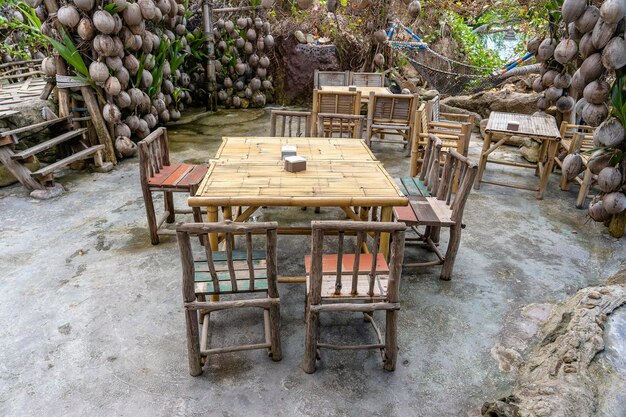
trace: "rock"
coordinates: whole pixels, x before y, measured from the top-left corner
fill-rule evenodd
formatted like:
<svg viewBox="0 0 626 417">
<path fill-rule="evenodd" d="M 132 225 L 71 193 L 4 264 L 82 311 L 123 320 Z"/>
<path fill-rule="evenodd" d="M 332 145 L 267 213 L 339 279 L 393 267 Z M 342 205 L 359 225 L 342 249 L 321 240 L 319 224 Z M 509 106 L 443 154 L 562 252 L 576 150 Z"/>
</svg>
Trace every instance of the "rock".
<svg viewBox="0 0 626 417">
<path fill-rule="evenodd" d="M 307 39 L 303 32 L 298 30 L 294 32 L 294 35 L 299 43 L 305 44 L 307 43 Z"/>
<path fill-rule="evenodd" d="M 531 139 L 530 142 L 520 147 L 520 151 L 523 158 L 529 162 L 534 163 L 538 162 L 539 158 L 541 145 Z"/>
<path fill-rule="evenodd" d="M 98 167 L 94 166 L 93 169 L 96 172 L 100 173 L 104 173 L 112 171 L 114 167 L 112 163 L 110 162 L 105 162 L 101 165 L 103 166 Z"/>
<path fill-rule="evenodd" d="M 11 110 L 19 111 L 19 113 L 8 117 L 2 120 L 0 126 L 7 126 L 3 129 L 8 130 L 17 127 L 27 126 L 45 121 L 44 114 L 50 114 L 49 108 L 54 108 L 53 102 L 49 101 L 41 100 L 38 98 L 11 104 Z M 20 142 L 15 147 L 16 152 L 32 147 L 51 138 L 54 134 L 53 129 L 44 129 L 37 133 L 20 138 Z M 39 161 L 51 163 L 58 159 L 57 154 L 56 147 L 50 149 L 38 154 Z"/>
<path fill-rule="evenodd" d="M 12 174 L 5 166 L 0 164 L 0 187 L 5 187 L 14 184 L 18 182 L 16 178 Z M 28 162 L 24 165 L 31 171 L 37 171 L 40 167 L 40 163 L 34 155 L 32 162 Z"/>
<path fill-rule="evenodd" d="M 439 91 L 435 90 L 436 89 L 427 90 L 423 88 L 417 88 L 417 93 L 420 97 L 420 99 L 424 101 L 428 101 L 438 96 L 439 95 Z"/>
<path fill-rule="evenodd" d="M 315 43 L 315 38 L 313 34 L 307 34 L 306 37 L 306 42 L 304 43 L 311 43 L 311 44 Z"/>
<path fill-rule="evenodd" d="M 314 70 L 327 71 L 339 71 L 339 66 L 335 45 L 311 45 L 299 44 L 295 38 L 290 37 L 286 39 L 277 39 L 275 48 L 283 53 L 276 54 L 276 58 L 279 62 L 278 67 L 283 69 L 281 77 L 274 80 L 275 94 L 276 101 L 286 104 L 310 104 L 312 99 Z"/>
<path fill-rule="evenodd" d="M 615 285 L 585 288 L 555 308 L 541 330 L 542 337 L 530 353 L 527 361 L 521 366 L 515 386 L 509 396 L 503 399 L 485 403 L 481 411 L 482 416 L 514 417 L 523 416 L 548 417 L 571 417 L 596 415 L 598 392 L 604 392 L 604 387 L 598 387 L 598 380 L 592 371 L 597 354 L 605 349 L 605 342 L 603 336 L 606 321 L 608 316 L 626 302 L 626 289 L 623 283 Z M 617 388 L 615 395 L 616 401 L 623 395 L 623 388 Z M 599 375 L 601 380 L 607 380 L 607 375 Z M 603 294 L 599 299 L 596 294 Z"/>
<path fill-rule="evenodd" d="M 46 187 L 42 190 L 35 190 L 30 193 L 30 196 L 35 199 L 44 200 L 50 199 L 59 196 L 64 193 L 64 189 L 62 185 L 58 183 L 54 183 L 53 187 Z"/>
<path fill-rule="evenodd" d="M 486 127 L 488 123 L 488 119 L 482 119 L 479 123 L 480 133 L 482 138 L 484 139 L 486 131 Z"/>
<path fill-rule="evenodd" d="M 463 109 L 480 114 L 482 118 L 487 118 L 491 111 L 497 111 L 526 114 L 533 114 L 536 110 L 536 103 L 540 95 L 537 93 L 520 93 L 513 91 L 509 88 L 505 88 L 497 91 L 486 91 L 470 96 L 454 96 L 448 97 L 442 100 L 442 104 Z"/>
</svg>

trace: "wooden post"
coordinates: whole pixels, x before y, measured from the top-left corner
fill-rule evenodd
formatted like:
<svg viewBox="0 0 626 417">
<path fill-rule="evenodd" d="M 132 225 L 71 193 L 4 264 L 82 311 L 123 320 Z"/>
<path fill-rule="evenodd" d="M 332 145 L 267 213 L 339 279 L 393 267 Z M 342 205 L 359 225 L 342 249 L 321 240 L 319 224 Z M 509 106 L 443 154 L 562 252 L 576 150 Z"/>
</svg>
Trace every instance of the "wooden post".
<svg viewBox="0 0 626 417">
<path fill-rule="evenodd" d="M 216 110 L 215 106 L 216 88 L 215 54 L 215 40 L 213 32 L 213 3 L 208 0 L 204 0 L 202 5 L 203 23 L 204 33 L 207 44 L 207 52 L 208 52 L 206 73 L 207 75 L 207 97 L 206 110 Z"/>
<path fill-rule="evenodd" d="M 311 257 L 310 278 L 310 285 L 307 300 L 309 306 L 316 305 L 321 303 L 322 256 L 321 255 L 323 247 L 323 230 L 319 229 L 312 229 Z M 305 342 L 305 346 L 303 368 L 306 373 L 315 373 L 318 330 L 319 324 L 319 313 L 307 307 Z"/>
<path fill-rule="evenodd" d="M 391 250 L 391 258 L 389 276 L 393 282 L 388 282 L 387 303 L 399 303 L 399 289 L 402 270 L 402 262 L 404 254 L 405 231 L 393 232 L 393 240 Z M 396 366 L 398 349 L 397 342 L 397 332 L 398 310 L 387 310 L 386 315 L 385 344 L 385 360 L 384 369 L 388 371 L 394 371 Z"/>
<path fill-rule="evenodd" d="M 626 211 L 622 212 L 614 215 L 613 216 L 609 224 L 609 232 L 613 237 L 618 238 L 623 237 L 626 233 Z"/>
<path fill-rule="evenodd" d="M 190 244 L 190 239 L 188 234 L 184 232 L 177 232 L 182 264 L 183 276 L 183 299 L 185 303 L 193 303 L 196 299 L 195 292 L 194 271 L 193 256 Z M 189 371 L 192 376 L 197 376 L 202 374 L 202 370 L 198 323 L 196 310 L 186 308 L 185 313 L 186 323 L 189 367 Z"/>
<path fill-rule="evenodd" d="M 0 161 L 22 185 L 30 191 L 35 190 L 42 190 L 46 188 L 37 181 L 32 178 L 30 170 L 21 164 L 12 159 L 13 152 L 9 146 L 0 146 Z"/>
<path fill-rule="evenodd" d="M 105 146 L 104 153 L 107 160 L 115 165 L 117 162 L 114 146 L 106 124 L 103 118 L 101 110 L 94 90 L 89 86 L 81 86 L 80 89 L 84 99 L 86 107 L 88 109 L 92 119 L 91 119 L 97 134 L 99 142 Z"/>
</svg>

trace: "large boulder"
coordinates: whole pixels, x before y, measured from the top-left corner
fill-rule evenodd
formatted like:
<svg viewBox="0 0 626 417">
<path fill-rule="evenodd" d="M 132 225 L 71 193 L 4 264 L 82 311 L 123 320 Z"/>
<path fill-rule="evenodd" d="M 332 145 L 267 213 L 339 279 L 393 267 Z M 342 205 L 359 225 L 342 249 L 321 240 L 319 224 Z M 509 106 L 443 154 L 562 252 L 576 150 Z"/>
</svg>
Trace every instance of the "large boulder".
<svg viewBox="0 0 626 417">
<path fill-rule="evenodd" d="M 285 39 L 277 39 L 277 52 L 276 57 L 279 62 L 276 67 L 281 70 L 281 74 L 274 74 L 275 85 L 278 95 L 278 101 L 288 104 L 307 103 L 311 102 L 313 87 L 313 75 L 315 69 L 322 71 L 339 71 L 339 65 L 335 45 L 300 44 L 295 37 L 290 36 Z"/>
<path fill-rule="evenodd" d="M 488 118 L 490 111 L 496 111 L 525 114 L 533 114 L 536 110 L 536 103 L 540 95 L 537 93 L 522 93 L 516 92 L 509 88 L 505 88 L 500 90 L 482 92 L 471 96 L 454 96 L 448 97 L 442 100 L 442 104 L 463 109 L 480 114 L 482 118 Z"/>
</svg>

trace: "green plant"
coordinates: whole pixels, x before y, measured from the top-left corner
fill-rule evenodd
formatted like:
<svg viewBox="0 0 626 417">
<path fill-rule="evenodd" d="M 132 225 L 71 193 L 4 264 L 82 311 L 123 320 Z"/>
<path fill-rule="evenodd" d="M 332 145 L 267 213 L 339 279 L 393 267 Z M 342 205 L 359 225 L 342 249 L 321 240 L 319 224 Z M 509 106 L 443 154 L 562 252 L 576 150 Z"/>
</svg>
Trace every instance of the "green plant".
<svg viewBox="0 0 626 417">
<path fill-rule="evenodd" d="M 51 45 L 52 44 L 59 54 L 75 71 L 78 78 L 91 83 L 89 72 L 85 63 L 80 53 L 77 49 L 69 35 L 61 27 L 61 41 L 59 41 L 50 37 L 45 37 Z"/>
<path fill-rule="evenodd" d="M 451 33 L 454 39 L 458 42 L 466 62 L 478 67 L 484 67 L 488 69 L 484 70 L 486 74 L 490 73 L 493 69 L 501 67 L 505 62 L 496 55 L 484 47 L 479 38 L 465 22 L 461 15 L 449 10 L 445 12 L 444 16 L 450 28 Z"/>
</svg>

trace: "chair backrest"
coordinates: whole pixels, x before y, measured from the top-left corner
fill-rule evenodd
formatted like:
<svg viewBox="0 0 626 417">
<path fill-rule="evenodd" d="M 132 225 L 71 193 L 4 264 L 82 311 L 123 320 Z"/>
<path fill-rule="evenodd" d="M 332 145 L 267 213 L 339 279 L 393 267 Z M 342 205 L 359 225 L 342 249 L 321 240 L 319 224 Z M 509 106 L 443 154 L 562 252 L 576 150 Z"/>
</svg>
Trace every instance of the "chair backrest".
<svg viewBox="0 0 626 417">
<path fill-rule="evenodd" d="M 370 92 L 369 96 L 368 119 L 368 123 L 371 122 L 375 124 L 388 124 L 411 125 L 414 115 L 418 99 L 417 95 L 399 94 L 377 94 Z"/>
<path fill-rule="evenodd" d="M 164 166 L 170 165 L 168 139 L 166 127 L 159 127 L 138 143 L 139 162 L 140 170 L 140 176 L 142 184 L 150 178 L 159 173 Z"/>
<path fill-rule="evenodd" d="M 443 169 L 436 196 L 438 200 L 442 200 L 452 211 L 451 219 L 457 223 L 461 221 L 465 204 L 473 185 L 477 172 L 478 164 L 474 161 L 459 153 L 451 148 L 447 153 Z M 457 178 L 460 185 L 455 194 L 455 185 Z"/>
<path fill-rule="evenodd" d="M 328 113 L 319 113 L 317 116 L 317 136 L 322 137 L 344 137 L 361 139 L 363 136 L 364 116 L 360 115 L 352 115 Z"/>
<path fill-rule="evenodd" d="M 356 115 L 360 114 L 361 97 L 361 93 L 357 91 L 355 92 L 338 92 L 318 90 L 314 90 L 313 99 L 313 105 L 312 114 L 314 135 L 316 135 L 317 127 L 317 116 L 319 113 Z"/>
<path fill-rule="evenodd" d="M 438 95 L 426 103 L 426 107 L 427 117 L 429 121 L 439 121 L 440 119 L 440 100 Z"/>
<path fill-rule="evenodd" d="M 586 125 L 580 125 L 570 124 L 566 122 L 562 122 L 560 127 L 561 145 L 567 149 L 568 149 L 568 153 L 581 152 L 587 151 L 596 147 L 593 142 L 593 133 L 595 129 L 593 127 Z"/>
<path fill-rule="evenodd" d="M 323 86 L 347 86 L 349 81 L 349 71 L 324 71 L 314 70 L 314 88 L 317 89 L 321 88 Z"/>
<path fill-rule="evenodd" d="M 436 195 L 438 190 L 441 158 L 442 141 L 436 136 L 432 134 L 428 136 L 419 178 L 431 193 L 431 195 Z"/>
<path fill-rule="evenodd" d="M 245 293 L 259 291 L 268 291 L 269 297 L 277 297 L 278 293 L 276 285 L 277 265 L 276 239 L 278 226 L 276 222 L 254 223 L 243 223 L 228 221 L 214 223 L 181 223 L 176 228 L 183 272 L 183 292 L 187 302 L 193 301 L 195 293 L 212 294 L 237 293 Z M 199 256 L 195 256 L 191 246 L 190 236 L 202 236 L 210 233 L 218 233 L 224 237 L 225 251 L 212 251 L 209 244 L 199 248 L 203 251 Z M 254 250 L 252 237 L 256 234 L 264 234 L 265 250 Z M 234 238 L 237 234 L 245 237 L 245 250 L 234 250 Z"/>
<path fill-rule="evenodd" d="M 361 93 L 357 91 L 353 92 L 349 91 L 345 92 L 336 92 L 332 91 L 314 90 L 313 107 L 313 114 L 322 113 L 349 114 L 358 115 L 360 111 Z"/>
<path fill-rule="evenodd" d="M 310 137 L 311 135 L 312 112 L 307 112 L 272 110 L 271 114 L 270 129 L 270 136 L 275 137 Z"/>
<path fill-rule="evenodd" d="M 406 224 L 396 222 L 365 222 L 343 221 L 311 221 L 312 233 L 310 279 L 310 289 L 309 296 L 312 304 L 320 303 L 322 278 L 325 273 L 323 269 L 322 258 L 324 249 L 335 245 L 328 245 L 326 241 L 330 239 L 337 239 L 337 250 L 332 252 L 337 254 L 336 274 L 335 287 L 335 293 L 339 294 L 344 284 L 349 285 L 351 289 L 351 294 L 366 293 L 371 297 L 374 293 L 374 287 L 377 275 L 388 275 L 388 285 L 385 299 L 390 302 L 398 302 L 398 296 L 402 267 Z M 381 258 L 379 251 L 381 239 L 381 233 L 391 233 L 391 244 L 390 259 L 388 263 L 388 270 L 380 268 Z M 358 291 L 358 276 L 366 274 L 369 276 L 367 291 Z M 344 267 L 343 256 L 349 253 L 354 255 L 352 265 Z M 368 237 L 370 237 L 369 254 L 361 254 L 362 246 L 368 244 Z M 354 244 L 346 243 L 346 238 L 353 240 Z"/>
<path fill-rule="evenodd" d="M 353 85 L 359 87 L 384 87 L 384 73 L 371 73 L 351 72 L 350 75 L 349 85 Z"/>
</svg>

